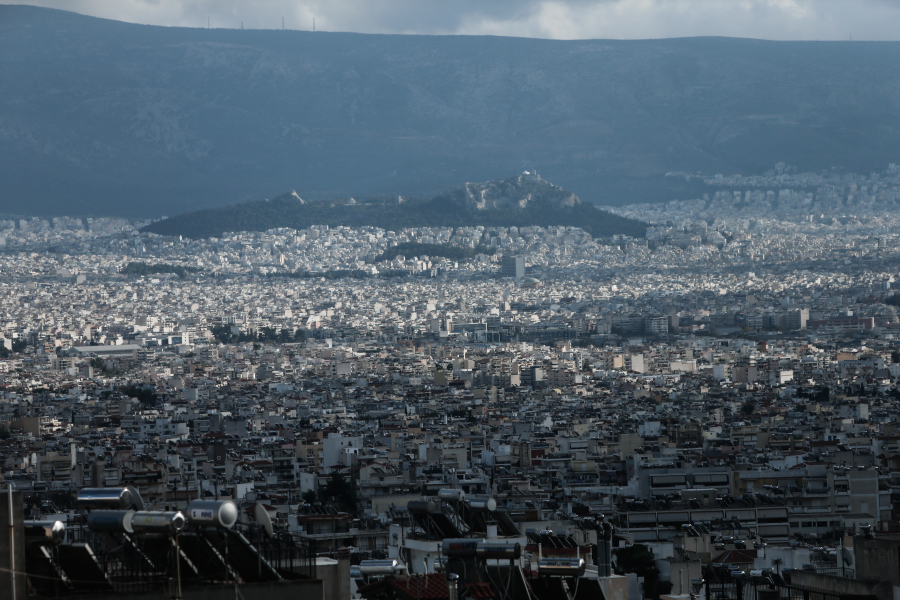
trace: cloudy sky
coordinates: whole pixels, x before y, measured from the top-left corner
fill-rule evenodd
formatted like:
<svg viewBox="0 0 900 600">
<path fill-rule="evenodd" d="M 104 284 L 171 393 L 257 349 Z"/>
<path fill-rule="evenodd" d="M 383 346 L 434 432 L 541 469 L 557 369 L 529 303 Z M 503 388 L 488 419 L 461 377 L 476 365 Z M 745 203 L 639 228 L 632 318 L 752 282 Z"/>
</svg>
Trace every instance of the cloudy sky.
<svg viewBox="0 0 900 600">
<path fill-rule="evenodd" d="M 374 33 L 483 34 L 564 39 L 595 38 L 634 39 L 691 36 L 729 36 L 787 40 L 900 40 L 900 0 L 192 0 L 0 0 L 0 4 L 28 4 L 66 9 L 84 14 L 131 22 L 174 26 L 205 27 L 208 19 L 213 28 L 280 28 L 283 16 L 286 29 L 312 29 L 314 17 L 317 29 Z"/>
</svg>

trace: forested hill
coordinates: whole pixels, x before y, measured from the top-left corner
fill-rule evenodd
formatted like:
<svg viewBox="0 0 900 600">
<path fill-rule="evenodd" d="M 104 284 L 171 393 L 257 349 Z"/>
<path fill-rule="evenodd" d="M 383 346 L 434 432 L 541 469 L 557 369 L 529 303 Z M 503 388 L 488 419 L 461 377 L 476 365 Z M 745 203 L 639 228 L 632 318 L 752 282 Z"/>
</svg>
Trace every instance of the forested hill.
<svg viewBox="0 0 900 600">
<path fill-rule="evenodd" d="M 160 216 L 273 196 L 291 188 L 310 201 L 374 193 L 429 198 L 459 181 L 481 181 L 531 168 L 589 202 L 610 205 L 699 197 L 706 191 L 664 174 L 671 171 L 711 174 L 759 173 L 782 160 L 805 171 L 840 168 L 855 172 L 881 171 L 900 156 L 900 90 L 894 74 L 900 61 L 900 42 L 783 42 L 720 38 L 562 41 L 483 36 L 374 35 L 297 31 L 155 27 L 94 18 L 58 10 L 0 5 L 0 213 Z"/>
<path fill-rule="evenodd" d="M 643 237 L 646 224 L 597 209 L 593 204 L 582 203 L 575 194 L 536 178 L 519 176 L 512 178 L 481 183 L 468 183 L 454 188 L 429 200 L 405 198 L 397 196 L 310 202 L 305 202 L 294 192 L 283 194 L 271 200 L 254 201 L 229 206 L 186 213 L 151 224 L 144 230 L 164 235 L 180 235 L 191 238 L 219 237 L 225 231 L 262 231 L 279 227 L 302 229 L 315 225 L 374 226 L 391 230 L 409 227 L 504 226 L 555 225 L 578 226 L 595 237 L 619 234 Z"/>
</svg>

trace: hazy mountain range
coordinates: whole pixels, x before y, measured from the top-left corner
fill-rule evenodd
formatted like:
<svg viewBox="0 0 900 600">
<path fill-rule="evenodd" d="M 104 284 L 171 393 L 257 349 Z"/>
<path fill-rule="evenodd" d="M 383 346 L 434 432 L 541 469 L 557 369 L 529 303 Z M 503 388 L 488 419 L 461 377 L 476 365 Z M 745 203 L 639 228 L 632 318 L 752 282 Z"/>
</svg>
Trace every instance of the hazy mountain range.
<svg viewBox="0 0 900 600">
<path fill-rule="evenodd" d="M 462 181 L 482 181 L 509 177 L 531 168 L 586 201 L 616 204 L 696 195 L 696 189 L 674 189 L 675 180 L 661 177 L 669 171 L 716 173 L 761 172 L 780 160 L 809 171 L 835 167 L 856 171 L 882 170 L 900 157 L 900 43 L 780 42 L 717 38 L 634 41 L 554 41 L 495 37 L 374 35 L 272 30 L 211 30 L 133 25 L 42 8 L 1 6 L 0 23 L 0 212 L 24 214 L 107 214 L 156 216 L 274 196 L 292 188 L 308 200 L 382 194 L 429 197 Z"/>
</svg>

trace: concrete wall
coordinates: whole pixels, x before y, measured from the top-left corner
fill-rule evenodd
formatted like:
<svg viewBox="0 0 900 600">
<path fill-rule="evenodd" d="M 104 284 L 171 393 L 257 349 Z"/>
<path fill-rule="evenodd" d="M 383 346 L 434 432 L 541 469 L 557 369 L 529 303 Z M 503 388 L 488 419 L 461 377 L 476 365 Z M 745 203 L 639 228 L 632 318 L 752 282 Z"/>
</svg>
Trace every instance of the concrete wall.
<svg viewBox="0 0 900 600">
<path fill-rule="evenodd" d="M 836 595 L 874 595 L 880 600 L 894 600 L 895 586 L 888 582 L 868 582 L 804 571 L 792 571 L 791 576 L 791 584 L 815 589 L 826 590 Z"/>
<path fill-rule="evenodd" d="M 9 496 L 7 491 L 3 490 L 0 494 L 0 598 L 12 598 L 12 586 L 10 570 L 12 566 L 10 544 Z M 24 575 L 25 563 L 23 522 L 24 518 L 23 497 L 23 492 L 13 492 L 13 514 L 15 555 L 16 587 L 16 600 L 26 600 L 26 583 Z"/>
<path fill-rule="evenodd" d="M 895 586 L 900 585 L 900 536 L 892 535 L 867 540 L 864 536 L 855 536 L 853 541 L 856 566 L 856 578 L 862 581 L 888 581 Z"/>
<path fill-rule="evenodd" d="M 240 596 L 245 600 L 323 600 L 323 580 L 315 579 L 274 583 L 252 584 L 242 584 L 238 586 Z M 183 600 L 234 600 L 236 596 L 234 586 L 230 585 L 222 586 L 208 586 L 200 588 L 187 588 L 181 591 Z M 130 600 L 171 600 L 172 596 L 170 590 L 145 594 L 129 594 Z M 76 596 L 67 596 L 67 600 L 111 600 L 118 597 L 114 594 L 89 594 Z M 7 597 L 0 593 L 0 597 Z"/>
<path fill-rule="evenodd" d="M 599 583 L 606 600 L 629 600 L 629 587 L 628 576 L 613 575 L 612 576 L 599 578 Z"/>
<path fill-rule="evenodd" d="M 350 600 L 350 561 L 349 555 L 345 558 L 340 558 L 337 560 L 320 558 L 317 560 L 316 573 L 317 577 L 321 579 L 323 587 L 323 600 Z"/>
</svg>

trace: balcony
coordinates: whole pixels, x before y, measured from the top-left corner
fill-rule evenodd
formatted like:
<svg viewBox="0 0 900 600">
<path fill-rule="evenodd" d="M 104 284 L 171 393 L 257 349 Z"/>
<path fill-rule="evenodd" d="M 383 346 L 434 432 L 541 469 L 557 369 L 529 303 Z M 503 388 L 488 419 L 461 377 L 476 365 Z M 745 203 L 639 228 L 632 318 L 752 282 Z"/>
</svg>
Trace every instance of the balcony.
<svg viewBox="0 0 900 600">
<path fill-rule="evenodd" d="M 828 507 L 789 507 L 789 513 L 793 515 L 808 514 L 813 514 L 826 513 L 831 512 L 831 509 Z"/>
</svg>

